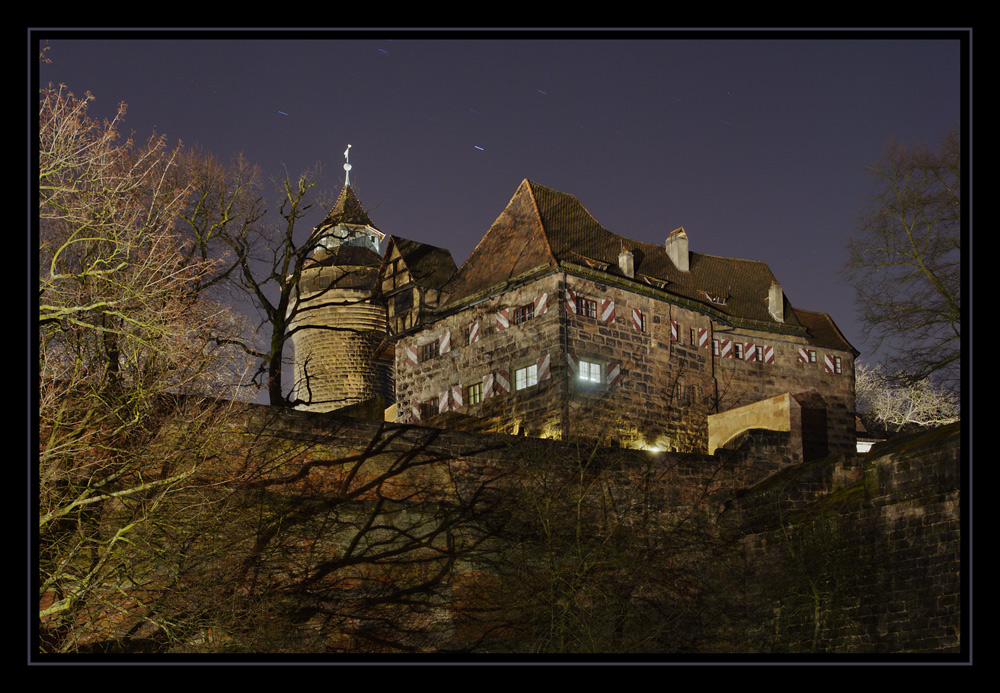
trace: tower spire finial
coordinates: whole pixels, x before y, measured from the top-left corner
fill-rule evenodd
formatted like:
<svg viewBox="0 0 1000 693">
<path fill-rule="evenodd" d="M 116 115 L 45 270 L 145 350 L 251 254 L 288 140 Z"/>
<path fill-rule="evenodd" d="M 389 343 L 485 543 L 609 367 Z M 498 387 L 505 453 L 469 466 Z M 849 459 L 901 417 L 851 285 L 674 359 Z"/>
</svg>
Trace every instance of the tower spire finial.
<svg viewBox="0 0 1000 693">
<path fill-rule="evenodd" d="M 352 167 L 349 161 L 349 151 L 352 145 L 348 144 L 346 149 L 344 153 L 345 161 L 344 167 L 345 173 L 345 186 L 350 186 L 349 177 L 349 173 Z"/>
</svg>

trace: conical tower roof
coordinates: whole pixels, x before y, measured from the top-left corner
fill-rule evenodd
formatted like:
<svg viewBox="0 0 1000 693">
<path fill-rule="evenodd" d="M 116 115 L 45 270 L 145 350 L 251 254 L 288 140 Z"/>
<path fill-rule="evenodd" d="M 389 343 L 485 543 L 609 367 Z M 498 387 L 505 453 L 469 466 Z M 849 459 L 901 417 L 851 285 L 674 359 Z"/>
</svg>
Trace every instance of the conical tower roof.
<svg viewBox="0 0 1000 693">
<path fill-rule="evenodd" d="M 341 191 L 336 202 L 329 212 L 326 218 L 315 228 L 321 229 L 332 224 L 345 224 L 365 226 L 378 230 L 371 221 L 353 189 L 350 185 L 346 185 Z"/>
</svg>

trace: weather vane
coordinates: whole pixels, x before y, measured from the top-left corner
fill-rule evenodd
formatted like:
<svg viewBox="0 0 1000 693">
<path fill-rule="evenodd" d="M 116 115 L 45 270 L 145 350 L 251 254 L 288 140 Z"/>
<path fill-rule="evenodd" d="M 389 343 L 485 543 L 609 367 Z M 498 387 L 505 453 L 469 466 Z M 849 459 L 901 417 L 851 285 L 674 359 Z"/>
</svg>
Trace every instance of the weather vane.
<svg viewBox="0 0 1000 693">
<path fill-rule="evenodd" d="M 349 186 L 349 173 L 351 169 L 351 166 L 349 162 L 349 151 L 352 145 L 348 144 L 346 149 L 344 153 L 345 161 L 344 167 L 345 173 L 345 186 Z"/>
</svg>

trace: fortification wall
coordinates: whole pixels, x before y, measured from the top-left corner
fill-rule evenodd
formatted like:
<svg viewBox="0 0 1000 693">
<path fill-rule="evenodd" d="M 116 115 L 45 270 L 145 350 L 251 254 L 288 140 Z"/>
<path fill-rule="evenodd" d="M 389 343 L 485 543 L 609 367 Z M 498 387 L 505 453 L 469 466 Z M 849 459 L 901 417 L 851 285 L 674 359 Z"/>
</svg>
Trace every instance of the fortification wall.
<svg viewBox="0 0 1000 693">
<path fill-rule="evenodd" d="M 748 431 L 712 455 L 588 447 L 532 437 L 474 433 L 251 405 L 241 423 L 233 423 L 223 453 L 199 474 L 237 475 L 244 490 L 224 529 L 227 562 L 255 566 L 253 575 L 281 596 L 275 612 L 303 615 L 293 623 L 282 621 L 289 651 L 364 651 L 374 643 L 426 651 L 471 647 L 518 649 L 525 636 L 523 621 L 507 621 L 510 590 L 524 598 L 524 579 L 545 580 L 552 556 L 534 557 L 529 550 L 551 551 L 575 570 L 573 544 L 551 544 L 552 539 L 592 541 L 602 552 L 601 581 L 572 592 L 575 616 L 596 627 L 608 621 L 587 594 L 614 595 L 617 607 L 639 615 L 653 602 L 672 616 L 670 629 L 636 618 L 632 622 L 658 635 L 648 651 L 700 653 L 958 654 L 962 646 L 960 428 L 955 426 L 873 449 L 869 456 L 841 455 L 802 462 L 789 432 Z M 395 591 L 423 600 L 416 611 L 368 597 Z M 594 519 L 582 535 L 573 523 L 582 509 Z M 617 634 L 609 631 L 607 644 L 618 645 Z"/>
<path fill-rule="evenodd" d="M 961 529 L 961 428 L 957 424 L 875 447 L 867 456 L 839 456 L 788 467 L 742 494 L 722 522 L 740 546 L 731 569 L 745 587 L 747 637 L 757 651 L 808 653 L 913 653 L 958 654 L 961 650 L 963 587 Z"/>
</svg>

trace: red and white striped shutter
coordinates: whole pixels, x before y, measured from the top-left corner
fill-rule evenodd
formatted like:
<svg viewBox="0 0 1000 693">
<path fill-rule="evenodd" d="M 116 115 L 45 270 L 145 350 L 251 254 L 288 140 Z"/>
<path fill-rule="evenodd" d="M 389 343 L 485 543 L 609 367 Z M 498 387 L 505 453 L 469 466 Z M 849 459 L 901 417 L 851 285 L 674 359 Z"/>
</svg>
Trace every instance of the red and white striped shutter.
<svg viewBox="0 0 1000 693">
<path fill-rule="evenodd" d="M 577 298 L 576 293 L 572 290 L 567 288 L 566 291 L 567 313 L 574 314 L 577 312 L 576 299 Z"/>
<path fill-rule="evenodd" d="M 534 304 L 534 311 L 533 315 L 537 317 L 547 312 L 547 293 L 543 293 L 535 299 Z"/>
<path fill-rule="evenodd" d="M 450 350 L 450 330 L 444 332 L 440 338 L 439 351 L 440 354 L 448 353 Z"/>
<path fill-rule="evenodd" d="M 510 325 L 509 314 L 509 310 L 505 308 L 497 311 L 496 318 L 496 328 L 498 331 L 507 329 Z"/>
<path fill-rule="evenodd" d="M 463 389 L 461 385 L 453 385 L 451 388 L 451 394 L 452 408 L 457 409 L 463 407 Z"/>
<path fill-rule="evenodd" d="M 511 391 L 510 377 L 508 372 L 504 370 L 498 370 L 495 374 L 494 383 L 495 381 L 495 389 L 497 394 L 505 394 Z"/>
<path fill-rule="evenodd" d="M 607 382 L 609 386 L 615 386 L 620 382 L 621 376 L 621 371 L 620 362 L 614 361 L 608 362 L 607 371 Z"/>
<path fill-rule="evenodd" d="M 478 342 L 479 336 L 479 321 L 475 320 L 470 327 L 469 336 L 469 344 L 473 343 Z"/>
<path fill-rule="evenodd" d="M 493 373 L 488 373 L 483 378 L 483 391 L 482 395 L 484 400 L 493 396 L 495 387 L 495 379 Z"/>
<path fill-rule="evenodd" d="M 605 322 L 610 322 L 615 320 L 615 302 L 611 299 L 604 299 L 602 302 L 601 319 Z"/>
<path fill-rule="evenodd" d="M 753 343 L 744 343 L 744 361 L 751 362 L 756 360 L 756 345 Z"/>
<path fill-rule="evenodd" d="M 726 339 L 720 339 L 720 358 L 733 358 L 733 346 L 732 340 Z"/>
<path fill-rule="evenodd" d="M 809 363 L 809 355 L 808 350 L 804 348 L 800 348 L 798 351 L 798 361 L 800 362 Z"/>
<path fill-rule="evenodd" d="M 538 382 L 549 379 L 550 375 L 550 358 L 548 354 L 546 354 L 540 358 L 537 363 L 537 378 Z"/>
<path fill-rule="evenodd" d="M 763 348 L 763 361 L 768 364 L 773 364 L 775 356 L 773 346 L 768 345 Z"/>
<path fill-rule="evenodd" d="M 643 316 L 641 310 L 637 308 L 632 308 L 632 320 L 633 328 L 637 331 L 643 331 L 642 325 L 643 321 Z"/>
<path fill-rule="evenodd" d="M 405 355 L 406 365 L 417 365 L 418 361 L 417 353 L 414 347 L 410 345 L 406 345 L 404 349 Z"/>
<path fill-rule="evenodd" d="M 438 409 L 438 414 L 443 414 L 449 410 L 449 390 L 445 390 L 439 394 Z"/>
<path fill-rule="evenodd" d="M 575 379 L 579 373 L 579 363 L 578 359 L 575 355 L 571 353 L 567 353 L 567 364 L 571 373 L 571 377 Z"/>
<path fill-rule="evenodd" d="M 824 365 L 826 373 L 835 373 L 834 361 L 834 357 L 827 353 L 824 357 Z"/>
<path fill-rule="evenodd" d="M 671 320 L 670 323 L 670 335 L 672 341 L 679 341 L 679 326 L 677 321 Z"/>
<path fill-rule="evenodd" d="M 710 348 L 709 335 L 709 330 L 706 328 L 698 328 L 698 346 L 701 348 Z"/>
<path fill-rule="evenodd" d="M 411 416 L 414 421 L 421 421 L 421 412 L 420 408 L 418 404 L 411 404 Z"/>
</svg>

